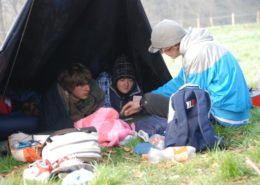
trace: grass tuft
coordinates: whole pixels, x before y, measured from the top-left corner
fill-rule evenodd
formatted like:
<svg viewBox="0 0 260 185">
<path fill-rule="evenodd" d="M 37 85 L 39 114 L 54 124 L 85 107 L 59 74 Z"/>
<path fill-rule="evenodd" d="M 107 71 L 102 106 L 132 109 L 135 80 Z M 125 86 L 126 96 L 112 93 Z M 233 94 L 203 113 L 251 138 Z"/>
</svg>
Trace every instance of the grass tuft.
<svg viewBox="0 0 260 185">
<path fill-rule="evenodd" d="M 0 173 L 7 173 L 9 172 L 15 167 L 25 164 L 24 162 L 20 162 L 13 159 L 11 155 L 9 155 L 2 157 L 0 155 Z"/>
<path fill-rule="evenodd" d="M 238 158 L 233 155 L 229 154 L 225 154 L 227 155 L 223 156 L 223 160 L 220 167 L 220 171 L 221 173 L 222 179 L 230 179 L 246 175 L 248 170 L 241 164 L 243 164 Z"/>
</svg>

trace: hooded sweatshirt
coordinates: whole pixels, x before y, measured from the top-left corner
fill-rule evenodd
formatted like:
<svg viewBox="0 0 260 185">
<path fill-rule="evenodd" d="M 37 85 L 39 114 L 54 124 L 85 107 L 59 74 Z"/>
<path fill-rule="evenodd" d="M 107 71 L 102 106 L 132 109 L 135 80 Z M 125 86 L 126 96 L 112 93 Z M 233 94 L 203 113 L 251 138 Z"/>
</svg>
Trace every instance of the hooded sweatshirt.
<svg viewBox="0 0 260 185">
<path fill-rule="evenodd" d="M 105 95 L 104 106 L 107 107 L 112 107 L 118 111 L 119 112 L 120 112 L 122 108 L 127 102 L 132 101 L 134 96 L 138 96 L 142 95 L 142 92 L 137 82 L 133 65 L 130 63 L 128 58 L 123 54 L 122 53 L 115 61 L 112 72 L 112 76 L 105 72 L 102 72 L 99 76 L 97 80 L 101 89 L 104 91 Z M 128 78 L 131 79 L 135 82 L 134 83 L 131 89 L 125 94 L 119 91 L 117 87 L 117 81 L 124 78 Z"/>
<path fill-rule="evenodd" d="M 164 85 L 153 91 L 153 93 L 164 95 L 169 97 L 179 89 L 184 83 L 196 84 L 209 93 L 211 100 L 211 113 L 220 124 L 227 127 L 234 126 L 240 126 L 249 123 L 249 114 L 251 106 L 251 100 L 248 88 L 242 71 L 237 61 L 231 53 L 225 48 L 213 40 L 212 36 L 206 29 L 190 28 L 181 41 L 180 46 L 180 52 L 183 58 L 183 65 L 178 75 Z"/>
</svg>

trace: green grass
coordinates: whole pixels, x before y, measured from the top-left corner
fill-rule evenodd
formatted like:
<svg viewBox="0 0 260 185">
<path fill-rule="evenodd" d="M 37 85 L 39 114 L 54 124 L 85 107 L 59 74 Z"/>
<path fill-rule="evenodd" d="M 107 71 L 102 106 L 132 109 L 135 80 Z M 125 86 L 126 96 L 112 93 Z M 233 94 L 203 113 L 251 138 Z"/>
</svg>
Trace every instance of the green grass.
<svg viewBox="0 0 260 185">
<path fill-rule="evenodd" d="M 166 161 L 156 164 L 151 164 L 147 161 L 143 161 L 140 156 L 137 155 L 132 151 L 136 143 L 140 142 L 140 139 L 134 140 L 126 146 L 122 147 L 106 148 L 102 149 L 103 159 L 96 163 L 96 178 L 89 184 L 94 185 L 133 185 L 156 185 L 160 184 L 164 185 L 181 184 L 199 184 L 204 185 L 212 184 L 216 185 L 233 184 L 259 184 L 260 176 L 251 168 L 246 165 L 246 159 L 248 158 L 260 164 L 260 108 L 253 108 L 251 111 L 251 124 L 240 128 L 225 128 L 218 126 L 213 127 L 218 135 L 223 136 L 226 144 L 226 150 L 220 150 L 218 149 L 200 154 L 198 154 L 192 159 L 184 163 L 181 163 Z M 1 173 L 4 172 L 5 179 L 0 177 L 0 184 L 20 184 L 21 182 L 23 169 L 28 165 L 22 165 L 23 163 L 17 162 L 9 156 L 8 157 L 0 159 L 1 168 Z M 60 184 L 60 182 L 53 181 L 49 184 Z M 20 167 L 12 168 L 20 164 Z M 8 175 L 6 171 L 12 171 Z"/>
<path fill-rule="evenodd" d="M 260 163 L 260 108 L 253 108 L 251 111 L 251 124 L 240 128 L 225 128 L 218 126 L 213 127 L 217 134 L 224 137 L 226 149 L 222 150 L 217 149 L 200 154 L 198 154 L 193 158 L 187 162 L 181 163 L 166 161 L 156 164 L 151 164 L 147 161 L 142 160 L 140 156 L 136 155 L 133 151 L 135 144 L 141 140 L 134 140 L 125 147 L 118 147 L 102 149 L 103 159 L 95 164 L 96 177 L 89 185 L 185 185 L 224 185 L 228 184 L 232 185 L 236 184 L 240 185 L 249 184 L 260 184 L 260 176 L 251 168 L 246 163 L 246 158 L 250 159 L 259 165 Z M 245 74 L 247 80 L 250 85 L 255 86 L 260 74 L 259 70 L 260 62 L 260 54 L 258 50 L 260 42 L 260 25 L 239 25 L 234 27 L 230 26 L 209 28 L 216 37 L 218 41 L 222 43 L 232 51 L 238 60 Z M 22 173 L 24 168 L 28 165 L 14 160 L 9 155 L 6 157 L 0 157 L 0 185 L 15 184 L 19 185 L 22 181 Z M 177 61 L 174 63 L 167 59 L 172 73 L 175 74 L 179 64 Z M 59 182 L 53 181 L 49 184 L 62 184 Z"/>
<path fill-rule="evenodd" d="M 16 166 L 24 164 L 25 163 L 13 160 L 13 158 L 9 155 L 8 155 L 5 157 L 0 156 L 0 173 L 3 174 L 1 173 L 6 173 L 13 169 L 14 166 Z"/>
<path fill-rule="evenodd" d="M 146 161 L 142 161 L 140 157 L 132 153 L 134 144 L 124 148 L 112 149 L 113 155 L 110 151 L 106 160 L 97 165 L 97 178 L 91 183 L 92 185 L 105 184 L 129 184 L 141 185 L 145 184 L 149 185 L 156 184 L 161 184 L 165 185 L 170 184 L 232 184 L 257 184 L 260 179 L 254 170 L 250 168 L 246 165 L 246 158 L 249 158 L 259 164 L 260 160 L 260 145 L 259 141 L 260 125 L 260 108 L 255 108 L 251 110 L 252 118 L 252 124 L 239 128 L 224 128 L 216 125 L 214 128 L 218 134 L 224 137 L 227 149 L 222 151 L 218 149 L 201 154 L 197 154 L 196 157 L 191 160 L 184 163 L 176 163 L 167 161 L 156 164 L 151 164 Z M 123 150 L 127 147 L 127 152 Z M 122 156 L 122 150 L 124 154 Z"/>
</svg>

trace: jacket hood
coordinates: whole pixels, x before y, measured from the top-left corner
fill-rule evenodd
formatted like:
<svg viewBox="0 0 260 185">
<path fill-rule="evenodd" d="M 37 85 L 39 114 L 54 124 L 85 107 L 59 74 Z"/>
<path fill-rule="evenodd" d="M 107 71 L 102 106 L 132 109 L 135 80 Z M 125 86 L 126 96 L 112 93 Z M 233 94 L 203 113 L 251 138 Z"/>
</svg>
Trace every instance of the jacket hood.
<svg viewBox="0 0 260 185">
<path fill-rule="evenodd" d="M 213 37 L 207 29 L 201 28 L 189 28 L 187 31 L 187 33 L 181 41 L 180 48 L 180 52 L 183 56 L 185 54 L 188 49 L 195 45 L 197 45 L 201 43 L 204 43 L 208 41 L 213 41 Z"/>
<path fill-rule="evenodd" d="M 136 81 L 137 80 L 134 80 L 134 84 L 131 90 L 126 94 L 121 93 L 117 88 L 116 86 L 116 82 L 112 81 L 110 83 L 110 89 L 115 92 L 115 93 L 118 97 L 122 97 L 126 96 L 127 97 L 131 97 L 135 95 L 139 95 L 142 94 L 142 90 L 141 89 Z"/>
</svg>

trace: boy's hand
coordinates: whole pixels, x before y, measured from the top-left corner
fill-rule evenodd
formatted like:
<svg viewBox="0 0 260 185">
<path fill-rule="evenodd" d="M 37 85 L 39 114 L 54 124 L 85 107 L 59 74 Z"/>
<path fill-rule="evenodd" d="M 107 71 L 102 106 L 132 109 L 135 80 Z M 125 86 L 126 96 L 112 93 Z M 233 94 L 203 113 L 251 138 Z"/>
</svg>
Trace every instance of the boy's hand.
<svg viewBox="0 0 260 185">
<path fill-rule="evenodd" d="M 140 111 L 141 109 L 140 105 L 140 101 L 131 101 L 129 102 L 125 105 L 123 107 L 120 113 L 121 114 L 125 116 L 129 116 L 134 114 Z"/>
</svg>

